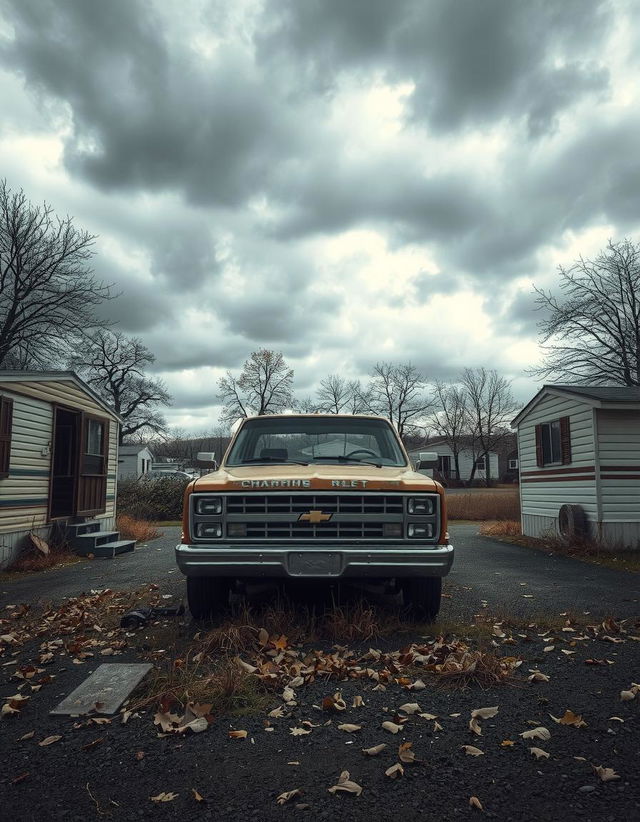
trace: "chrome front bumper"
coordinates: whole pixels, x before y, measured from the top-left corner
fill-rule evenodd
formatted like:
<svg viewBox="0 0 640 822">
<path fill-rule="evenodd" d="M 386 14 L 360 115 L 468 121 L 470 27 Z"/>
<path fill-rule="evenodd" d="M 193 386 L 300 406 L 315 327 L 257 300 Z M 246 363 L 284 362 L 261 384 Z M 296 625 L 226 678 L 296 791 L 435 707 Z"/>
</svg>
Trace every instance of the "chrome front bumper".
<svg viewBox="0 0 640 822">
<path fill-rule="evenodd" d="M 292 545 L 285 548 L 261 545 L 195 545 L 182 543 L 176 546 L 176 560 L 179 568 L 186 576 L 216 576 L 240 578 L 302 578 L 365 578 L 442 577 L 448 574 L 453 563 L 454 549 L 450 544 L 429 546 L 385 545 L 363 545 L 339 547 L 330 544 L 299 547 Z"/>
</svg>

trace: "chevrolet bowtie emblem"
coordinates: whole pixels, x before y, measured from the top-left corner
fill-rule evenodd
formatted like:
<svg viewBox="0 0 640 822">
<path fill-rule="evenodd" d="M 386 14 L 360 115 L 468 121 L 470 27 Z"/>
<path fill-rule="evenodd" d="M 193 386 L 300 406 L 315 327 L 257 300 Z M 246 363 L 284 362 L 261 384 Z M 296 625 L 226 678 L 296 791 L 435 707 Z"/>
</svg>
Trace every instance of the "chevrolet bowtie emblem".
<svg viewBox="0 0 640 822">
<path fill-rule="evenodd" d="M 306 521 L 310 523 L 315 524 L 330 520 L 332 516 L 330 513 L 326 514 L 319 510 L 312 510 L 308 512 L 300 515 L 298 521 Z"/>
</svg>

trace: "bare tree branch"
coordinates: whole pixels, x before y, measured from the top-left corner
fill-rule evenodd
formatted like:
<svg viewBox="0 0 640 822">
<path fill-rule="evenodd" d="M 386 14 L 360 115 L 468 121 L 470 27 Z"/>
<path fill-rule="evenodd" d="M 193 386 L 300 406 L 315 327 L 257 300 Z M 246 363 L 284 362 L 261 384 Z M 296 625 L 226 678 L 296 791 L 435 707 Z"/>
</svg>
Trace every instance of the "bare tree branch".
<svg viewBox="0 0 640 822">
<path fill-rule="evenodd" d="M 221 417 L 222 421 L 229 421 L 252 414 L 261 415 L 277 413 L 293 405 L 292 386 L 294 372 L 287 365 L 281 353 L 265 349 L 260 349 L 251 354 L 244 364 L 238 378 L 229 373 L 218 381 L 218 388 L 224 407 Z"/>
<path fill-rule="evenodd" d="M 81 374 L 85 379 L 114 409 L 124 420 L 120 433 L 120 442 L 135 435 L 160 434 L 166 429 L 166 422 L 157 407 L 171 404 L 171 398 L 161 380 L 149 378 L 144 372 L 156 359 L 138 338 L 127 338 L 123 333 L 100 330 L 86 336 L 80 351 L 69 359 L 69 365 Z"/>
<path fill-rule="evenodd" d="M 63 360 L 84 332 L 104 325 L 95 315 L 95 307 L 104 300 L 111 298 L 110 287 L 94 277 L 89 262 L 93 255 L 94 236 L 74 227 L 71 217 L 56 218 L 50 205 L 32 206 L 23 191 L 12 192 L 3 179 L 0 183 L 0 367 L 24 368 L 49 366 Z"/>
<path fill-rule="evenodd" d="M 372 376 L 368 402 L 370 410 L 388 418 L 396 427 L 401 437 L 409 436 L 418 429 L 423 428 L 424 419 L 433 407 L 433 400 L 426 392 L 427 384 L 424 378 L 411 363 L 403 364 L 383 362 L 376 364 Z"/>
<path fill-rule="evenodd" d="M 606 249 L 593 260 L 581 258 L 568 269 L 559 267 L 561 296 L 536 288 L 538 306 L 549 314 L 540 324 L 541 340 L 546 356 L 544 365 L 528 370 L 531 374 L 571 383 L 588 381 L 599 384 L 640 385 L 640 245 L 626 239 L 617 243 L 610 241 Z"/>
</svg>

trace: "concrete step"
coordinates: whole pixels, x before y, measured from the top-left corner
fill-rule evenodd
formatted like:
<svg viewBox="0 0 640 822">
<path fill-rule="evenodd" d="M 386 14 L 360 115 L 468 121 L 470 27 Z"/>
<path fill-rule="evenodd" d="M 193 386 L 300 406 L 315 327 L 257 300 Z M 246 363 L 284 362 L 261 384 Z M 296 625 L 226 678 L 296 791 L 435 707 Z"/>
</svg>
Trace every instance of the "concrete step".
<svg viewBox="0 0 640 822">
<path fill-rule="evenodd" d="M 83 555 L 90 553 L 96 554 L 96 548 L 100 545 L 118 540 L 119 536 L 119 532 L 115 531 L 92 531 L 92 532 L 81 534 L 70 539 L 71 546 L 76 554 Z"/>
<path fill-rule="evenodd" d="M 64 527 L 68 539 L 71 540 L 78 536 L 90 533 L 94 533 L 100 531 L 101 525 L 100 521 L 93 520 L 89 521 L 76 523 L 67 523 Z"/>
<path fill-rule="evenodd" d="M 117 540 L 114 541 L 97 545 L 94 550 L 90 552 L 96 557 L 107 557 L 111 558 L 123 553 L 134 551 L 135 547 L 135 540 Z"/>
</svg>

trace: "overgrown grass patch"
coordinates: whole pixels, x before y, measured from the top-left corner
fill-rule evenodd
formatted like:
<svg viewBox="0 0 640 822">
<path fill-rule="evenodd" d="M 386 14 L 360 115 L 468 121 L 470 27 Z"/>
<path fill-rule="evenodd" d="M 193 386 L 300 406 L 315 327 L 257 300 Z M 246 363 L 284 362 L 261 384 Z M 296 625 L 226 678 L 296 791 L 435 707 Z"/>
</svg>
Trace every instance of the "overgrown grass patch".
<svg viewBox="0 0 640 822">
<path fill-rule="evenodd" d="M 125 539 L 134 539 L 138 542 L 145 542 L 159 537 L 161 533 L 154 524 L 146 520 L 141 520 L 126 514 L 121 514 L 117 516 L 116 527 L 119 532 L 121 537 Z"/>
<path fill-rule="evenodd" d="M 481 524 L 479 533 L 482 535 L 491 536 L 521 536 L 521 521 L 502 520 L 500 521 L 488 521 Z"/>
<path fill-rule="evenodd" d="M 487 521 L 520 521 L 520 498 L 517 490 L 501 491 L 494 492 L 478 492 L 447 495 L 447 511 L 449 519 L 454 520 Z"/>
</svg>

